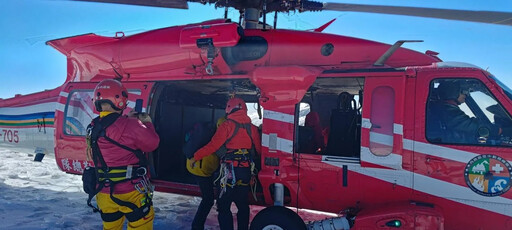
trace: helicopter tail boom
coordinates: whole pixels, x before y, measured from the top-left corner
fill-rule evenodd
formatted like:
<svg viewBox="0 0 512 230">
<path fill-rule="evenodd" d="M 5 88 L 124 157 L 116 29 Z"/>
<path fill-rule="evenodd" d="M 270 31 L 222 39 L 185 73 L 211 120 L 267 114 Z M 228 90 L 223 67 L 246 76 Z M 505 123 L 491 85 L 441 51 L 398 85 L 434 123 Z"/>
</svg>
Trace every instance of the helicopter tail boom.
<svg viewBox="0 0 512 230">
<path fill-rule="evenodd" d="M 51 46 L 66 56 L 70 56 L 71 51 L 76 48 L 79 47 L 109 42 L 117 40 L 116 38 L 107 37 L 101 36 L 91 33 L 87 34 L 52 40 L 46 42 L 46 44 Z"/>
</svg>

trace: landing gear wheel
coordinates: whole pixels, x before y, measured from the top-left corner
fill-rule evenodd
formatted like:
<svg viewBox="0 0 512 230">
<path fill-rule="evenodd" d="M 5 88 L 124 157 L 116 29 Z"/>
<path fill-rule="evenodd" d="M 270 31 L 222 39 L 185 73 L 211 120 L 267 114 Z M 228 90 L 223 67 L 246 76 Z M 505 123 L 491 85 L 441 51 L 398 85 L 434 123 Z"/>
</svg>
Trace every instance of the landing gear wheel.
<svg viewBox="0 0 512 230">
<path fill-rule="evenodd" d="M 259 212 L 254 218 L 250 226 L 250 230 L 306 230 L 306 226 L 303 220 L 296 213 L 289 209 L 281 206 L 271 206 L 273 207 L 268 207 Z"/>
</svg>

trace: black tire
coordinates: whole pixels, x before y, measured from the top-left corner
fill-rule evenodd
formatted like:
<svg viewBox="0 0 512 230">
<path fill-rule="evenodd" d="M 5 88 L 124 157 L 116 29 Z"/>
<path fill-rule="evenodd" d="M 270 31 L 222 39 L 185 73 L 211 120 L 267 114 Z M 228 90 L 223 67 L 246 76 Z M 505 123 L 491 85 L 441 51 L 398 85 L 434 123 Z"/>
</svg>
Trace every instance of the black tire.
<svg viewBox="0 0 512 230">
<path fill-rule="evenodd" d="M 260 230 L 265 229 L 272 230 L 305 230 L 306 226 L 303 220 L 296 213 L 289 209 L 281 206 L 272 206 L 264 209 L 257 214 L 252 221 L 250 226 L 250 230 Z"/>
</svg>

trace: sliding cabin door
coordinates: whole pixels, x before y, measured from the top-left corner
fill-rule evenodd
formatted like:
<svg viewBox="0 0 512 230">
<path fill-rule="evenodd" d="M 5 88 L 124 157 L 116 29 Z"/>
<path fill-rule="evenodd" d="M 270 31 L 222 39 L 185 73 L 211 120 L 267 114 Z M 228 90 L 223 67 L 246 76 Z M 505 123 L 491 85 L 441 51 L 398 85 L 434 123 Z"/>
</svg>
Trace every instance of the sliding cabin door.
<svg viewBox="0 0 512 230">
<path fill-rule="evenodd" d="M 408 113 L 413 113 L 413 110 L 405 107 L 405 96 L 406 76 L 402 75 L 384 76 L 367 77 L 365 82 L 364 99 L 362 112 L 361 159 L 361 168 L 354 170 L 365 176 L 369 184 L 380 191 L 377 193 L 368 188 L 365 193 L 365 198 L 371 201 L 373 196 L 376 202 L 384 196 L 393 200 L 406 199 L 411 192 L 412 180 L 412 172 L 407 170 L 409 164 L 409 159 L 403 152 L 404 116 Z"/>
</svg>

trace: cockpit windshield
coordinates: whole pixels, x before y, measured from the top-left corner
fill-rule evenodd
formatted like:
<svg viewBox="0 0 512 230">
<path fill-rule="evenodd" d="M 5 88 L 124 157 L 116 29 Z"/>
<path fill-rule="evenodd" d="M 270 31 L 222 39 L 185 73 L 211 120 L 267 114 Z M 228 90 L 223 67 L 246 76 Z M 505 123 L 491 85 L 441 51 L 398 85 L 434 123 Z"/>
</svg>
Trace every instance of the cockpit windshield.
<svg viewBox="0 0 512 230">
<path fill-rule="evenodd" d="M 460 144 L 500 146 L 512 146 L 512 118 L 486 86 L 479 79 L 465 78 L 439 78 L 432 81 L 430 87 L 429 99 L 427 103 L 427 117 L 426 136 L 429 141 L 433 143 L 454 144 Z M 512 94 L 510 90 L 503 85 L 508 97 L 511 98 Z"/>
</svg>

